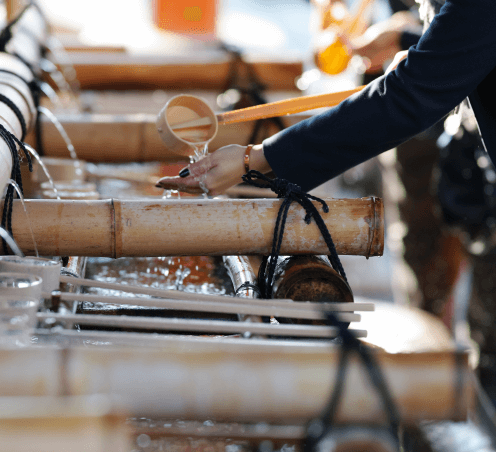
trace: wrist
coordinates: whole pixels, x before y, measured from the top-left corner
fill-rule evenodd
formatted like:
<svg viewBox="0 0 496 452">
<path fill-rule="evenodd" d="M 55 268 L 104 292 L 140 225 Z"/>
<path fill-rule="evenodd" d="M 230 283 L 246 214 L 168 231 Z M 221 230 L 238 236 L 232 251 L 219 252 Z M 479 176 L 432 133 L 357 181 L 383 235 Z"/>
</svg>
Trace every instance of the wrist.
<svg viewBox="0 0 496 452">
<path fill-rule="evenodd" d="M 251 149 L 249 160 L 249 169 L 258 171 L 262 173 L 266 173 L 272 171 L 270 166 L 265 158 L 263 150 L 263 144 L 254 145 Z"/>
</svg>

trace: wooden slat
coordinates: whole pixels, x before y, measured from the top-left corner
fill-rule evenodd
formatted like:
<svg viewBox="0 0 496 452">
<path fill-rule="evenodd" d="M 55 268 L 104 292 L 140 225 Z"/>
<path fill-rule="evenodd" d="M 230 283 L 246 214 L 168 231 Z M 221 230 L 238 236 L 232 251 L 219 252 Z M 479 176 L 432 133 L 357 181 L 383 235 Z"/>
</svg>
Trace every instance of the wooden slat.
<svg viewBox="0 0 496 452">
<path fill-rule="evenodd" d="M 249 333 L 265 335 L 319 338 L 335 338 L 339 330 L 325 326 L 316 326 L 257 323 L 226 321 L 181 319 L 175 318 L 171 319 L 166 318 L 99 315 L 40 313 L 36 316 L 39 321 L 50 319 L 64 323 L 95 326 L 113 328 L 191 332 L 214 334 L 232 334 Z M 366 337 L 366 331 L 355 329 L 349 330 L 357 337 Z"/>
</svg>

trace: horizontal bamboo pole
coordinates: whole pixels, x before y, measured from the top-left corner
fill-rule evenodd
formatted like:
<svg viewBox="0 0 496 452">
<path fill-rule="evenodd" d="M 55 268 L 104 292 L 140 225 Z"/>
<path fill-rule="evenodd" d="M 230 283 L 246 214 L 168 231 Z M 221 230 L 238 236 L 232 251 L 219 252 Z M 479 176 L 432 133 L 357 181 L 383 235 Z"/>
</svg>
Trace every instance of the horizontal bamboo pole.
<svg viewBox="0 0 496 452">
<path fill-rule="evenodd" d="M 170 152 L 165 146 L 157 132 L 156 123 L 156 114 L 135 114 L 121 115 L 101 114 L 62 114 L 57 116 L 71 140 L 80 159 L 93 162 L 124 162 L 165 161 L 170 162 L 185 161 L 185 157 Z M 210 153 L 223 146 L 235 143 L 244 145 L 248 143 L 254 127 L 255 121 L 225 125 L 220 128 L 216 136 L 209 144 Z M 45 156 L 68 158 L 69 154 L 65 143 L 54 125 L 43 116 L 42 121 Z M 299 114 L 284 118 L 284 122 L 289 126 L 309 117 L 309 114 Z M 26 140 L 33 145 L 36 139 L 32 133 Z M 270 133 L 275 133 L 279 130 L 275 125 L 271 125 Z"/>
<path fill-rule="evenodd" d="M 281 202 L 277 199 L 237 200 L 222 199 L 152 200 L 125 200 L 112 199 L 95 201 L 55 200 L 26 200 L 26 206 L 40 255 L 63 256 L 67 255 L 113 257 L 191 255 L 232 255 L 269 254 L 272 246 L 274 225 Z M 379 198 L 364 198 L 360 199 L 327 199 L 330 211 L 326 214 L 322 212 L 322 217 L 329 229 L 339 254 L 373 256 L 382 255 L 384 240 L 383 205 Z M 281 251 L 282 255 L 303 254 L 328 254 L 328 249 L 314 221 L 307 225 L 304 221 L 305 211 L 298 205 L 293 204 L 289 210 Z M 15 239 L 25 254 L 33 254 L 33 243 L 29 228 L 20 202 L 15 202 L 13 212 L 13 230 Z"/>
<path fill-rule="evenodd" d="M 39 347 L 0 351 L 0 368 L 2 372 L 0 396 L 59 395 L 62 390 L 68 395 L 111 394 L 121 397 L 125 407 L 135 416 L 161 416 L 169 418 L 227 420 L 231 422 L 305 422 L 321 414 L 335 385 L 339 360 L 339 353 L 327 343 L 318 344 L 235 339 L 180 338 L 168 337 L 159 348 L 102 346 L 96 347 L 57 348 Z M 447 352 L 390 355 L 377 351 L 376 356 L 404 423 L 413 423 L 422 420 L 465 420 L 473 398 L 466 355 Z M 357 360 L 352 358 L 349 364 L 342 400 L 336 416 L 338 422 L 358 422 L 381 423 L 385 421 L 384 407 Z"/>
<path fill-rule="evenodd" d="M 49 319 L 59 322 L 67 322 L 71 325 L 75 324 L 115 328 L 174 331 L 187 332 L 199 332 L 211 334 L 239 334 L 246 333 L 281 336 L 323 338 L 332 338 L 337 337 L 338 329 L 325 326 L 272 324 L 244 322 L 184 319 L 177 318 L 141 317 L 106 315 L 62 314 L 44 313 L 37 313 L 38 322 Z M 366 330 L 349 329 L 355 337 L 366 337 Z"/>
</svg>

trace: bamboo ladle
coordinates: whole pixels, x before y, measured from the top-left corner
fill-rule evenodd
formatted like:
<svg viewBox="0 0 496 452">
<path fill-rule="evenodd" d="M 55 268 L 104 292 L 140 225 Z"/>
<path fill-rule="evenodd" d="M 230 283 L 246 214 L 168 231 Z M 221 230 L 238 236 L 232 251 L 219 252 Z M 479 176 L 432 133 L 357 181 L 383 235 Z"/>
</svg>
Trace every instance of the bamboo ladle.
<svg viewBox="0 0 496 452">
<path fill-rule="evenodd" d="M 188 156 L 193 154 L 195 148 L 205 145 L 215 137 L 219 125 L 263 119 L 293 114 L 319 108 L 335 106 L 352 95 L 362 90 L 364 85 L 353 89 L 339 92 L 300 97 L 259 105 L 242 109 L 216 114 L 212 110 L 203 100 L 197 97 L 188 95 L 179 95 L 169 100 L 158 116 L 156 123 L 160 136 L 170 150 L 178 154 Z"/>
</svg>

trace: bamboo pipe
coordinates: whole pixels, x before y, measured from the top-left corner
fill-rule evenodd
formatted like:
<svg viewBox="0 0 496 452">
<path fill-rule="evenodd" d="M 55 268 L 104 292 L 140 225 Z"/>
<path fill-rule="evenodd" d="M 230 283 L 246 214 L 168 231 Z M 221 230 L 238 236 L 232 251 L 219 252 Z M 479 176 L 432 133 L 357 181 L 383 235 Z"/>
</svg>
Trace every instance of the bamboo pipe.
<svg viewBox="0 0 496 452">
<path fill-rule="evenodd" d="M 153 297 L 166 298 L 174 300 L 184 300 L 213 301 L 219 303 L 241 303 L 247 300 L 242 298 L 219 295 L 186 292 L 177 290 L 169 290 L 152 288 L 147 286 L 133 286 L 88 279 L 65 276 L 60 276 L 60 282 L 77 286 L 94 287 L 143 295 L 148 295 Z M 282 308 L 317 310 L 337 311 L 342 312 L 369 311 L 368 312 L 374 311 L 374 303 L 352 303 L 340 302 L 336 303 L 328 302 L 302 302 L 294 303 L 293 300 L 275 299 L 271 299 L 269 305 Z M 259 306 L 267 306 L 267 301 L 253 298 L 248 300 L 250 305 Z M 233 256 L 228 256 L 228 258 L 233 258 Z"/>
<path fill-rule="evenodd" d="M 353 89 L 334 93 L 330 93 L 298 97 L 236 110 L 217 114 L 218 125 L 230 124 L 240 122 L 251 121 L 293 114 L 319 108 L 335 106 L 352 95 L 362 90 L 365 86 L 361 86 Z M 205 127 L 209 127 L 212 123 L 209 118 L 201 118 L 194 120 L 188 121 L 171 125 L 172 130 L 178 131 L 185 129 L 192 129 Z"/>
<path fill-rule="evenodd" d="M 79 158 L 86 161 L 111 163 L 116 162 L 140 162 L 147 161 L 188 162 L 189 160 L 183 156 L 171 152 L 164 145 L 157 131 L 155 121 L 157 115 L 147 114 L 130 114 L 126 115 L 106 114 L 66 114 L 57 116 L 76 149 Z M 209 151 L 214 151 L 219 148 L 234 143 L 246 143 L 249 139 L 254 127 L 254 121 L 249 122 L 226 125 L 219 130 L 216 136 L 209 144 Z M 44 149 L 46 156 L 67 158 L 69 156 L 66 144 L 53 124 L 42 115 L 42 120 Z M 289 126 L 308 118 L 310 114 L 298 114 L 285 118 L 285 123 Z M 276 133 L 279 129 L 274 125 L 269 123 L 269 133 Z M 31 133 L 26 141 L 32 145 L 35 145 L 35 137 Z"/>
<path fill-rule="evenodd" d="M 0 361 L 3 375 L 0 396 L 58 395 L 62 389 L 59 382 L 63 381 L 66 395 L 81 395 L 107 393 L 122 397 L 123 404 L 133 416 L 159 416 L 174 419 L 213 419 L 217 421 L 246 422 L 304 423 L 322 414 L 334 388 L 340 359 L 338 351 L 327 343 L 321 344 L 235 339 L 179 338 L 167 337 L 160 341 L 160 347 L 122 347 L 114 346 L 59 348 L 40 347 L 0 351 Z M 391 354 L 376 352 L 376 357 L 404 423 L 409 424 L 424 420 L 465 420 L 473 399 L 467 355 L 450 352 Z M 336 418 L 337 423 L 354 422 L 383 423 L 385 419 L 383 404 L 371 386 L 362 366 L 353 357 L 349 363 L 342 399 Z M 118 334 L 101 334 L 112 342 L 118 342 Z"/>
<path fill-rule="evenodd" d="M 55 256 L 99 256 L 103 257 L 193 255 L 233 255 L 268 254 L 272 247 L 274 224 L 282 201 L 277 199 L 239 200 L 230 199 L 146 200 L 125 200 L 111 199 L 90 201 L 62 200 L 26 200 L 26 206 L 40 254 Z M 382 255 L 384 242 L 383 204 L 380 198 L 364 198 L 360 199 L 327 199 L 330 212 L 321 214 L 332 235 L 338 254 L 373 256 Z M 305 211 L 298 205 L 293 204 L 290 209 L 281 251 L 282 255 L 303 254 L 327 254 L 328 250 L 317 226 L 313 221 L 308 226 L 304 221 Z M 21 203 L 15 200 L 13 211 L 13 236 L 25 254 L 34 253 L 29 227 L 25 220 Z"/>
</svg>

